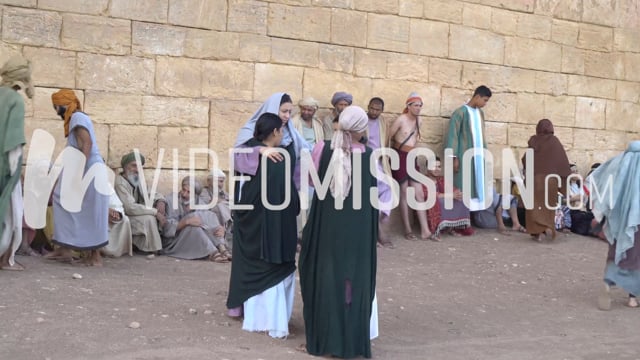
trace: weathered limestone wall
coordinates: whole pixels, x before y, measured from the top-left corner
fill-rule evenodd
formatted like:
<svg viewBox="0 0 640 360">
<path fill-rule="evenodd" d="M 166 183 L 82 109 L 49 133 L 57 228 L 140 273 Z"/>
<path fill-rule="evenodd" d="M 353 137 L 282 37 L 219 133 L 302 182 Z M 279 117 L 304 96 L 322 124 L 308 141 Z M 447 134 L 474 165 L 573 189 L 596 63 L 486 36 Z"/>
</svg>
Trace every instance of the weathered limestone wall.
<svg viewBox="0 0 640 360">
<path fill-rule="evenodd" d="M 303 96 L 315 96 L 327 110 L 333 91 L 345 90 L 354 94 L 355 104 L 365 107 L 369 97 L 380 96 L 386 100 L 386 115 L 390 120 L 400 112 L 410 91 L 418 91 L 424 99 L 423 143 L 439 153 L 450 113 L 468 99 L 473 88 L 486 83 L 495 93 L 485 110 L 487 138 L 500 166 L 500 150 L 508 146 L 521 153 L 539 118 L 550 117 L 571 158 L 585 173 L 590 163 L 606 159 L 623 149 L 629 140 L 638 138 L 640 127 L 640 0 L 268 0 L 0 0 L 1 29 L 0 62 L 19 52 L 33 61 L 36 97 L 27 103 L 28 134 L 38 127 L 55 134 L 58 151 L 63 147 L 62 124 L 51 109 L 50 94 L 62 86 L 75 89 L 96 125 L 100 149 L 110 165 L 117 166 L 123 153 L 137 146 L 147 156 L 151 168 L 157 167 L 160 148 L 166 150 L 161 168 L 172 168 L 172 149 L 178 149 L 179 168 L 188 169 L 189 147 L 209 147 L 218 154 L 222 169 L 228 166 L 227 149 L 232 145 L 237 131 L 263 100 L 275 91 L 287 91 L 296 101 Z M 210 164 L 205 156 L 196 158 L 195 167 L 204 171 Z"/>
</svg>

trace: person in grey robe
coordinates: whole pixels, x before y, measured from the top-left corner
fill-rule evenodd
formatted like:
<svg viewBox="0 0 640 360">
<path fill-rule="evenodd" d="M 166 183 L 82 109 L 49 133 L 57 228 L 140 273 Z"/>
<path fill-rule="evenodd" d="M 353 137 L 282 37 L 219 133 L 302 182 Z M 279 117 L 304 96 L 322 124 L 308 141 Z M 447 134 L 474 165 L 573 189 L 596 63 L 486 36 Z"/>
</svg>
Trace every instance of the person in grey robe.
<svg viewBox="0 0 640 360">
<path fill-rule="evenodd" d="M 216 168 L 211 171 L 206 180 L 206 185 L 204 186 L 200 195 L 200 203 L 212 206 L 210 210 L 217 216 L 219 223 L 225 227 L 225 239 L 228 245 L 232 245 L 232 238 L 233 220 L 231 216 L 231 211 L 229 205 L 229 194 L 224 189 L 224 184 L 226 176 L 222 170 Z M 217 194 L 217 200 L 215 204 L 213 204 L 214 194 Z"/>
<path fill-rule="evenodd" d="M 115 178 L 115 191 L 121 201 L 122 201 L 125 214 L 129 219 L 131 226 L 133 244 L 140 251 L 154 253 L 162 249 L 162 242 L 159 229 L 166 221 L 164 206 L 164 198 L 159 193 L 154 199 L 155 207 L 146 207 L 145 200 L 140 185 L 139 170 L 145 165 L 145 159 L 143 155 L 139 153 L 140 165 L 136 160 L 134 151 L 122 157 L 121 164 L 123 171 Z"/>
<path fill-rule="evenodd" d="M 166 206 L 167 218 L 162 230 L 163 248 L 162 253 L 169 256 L 187 260 L 207 258 L 212 261 L 222 263 L 231 261 L 232 256 L 226 245 L 224 237 L 225 231 L 224 227 L 220 225 L 216 215 L 212 212 L 207 210 L 198 210 L 192 209 L 190 196 L 191 190 L 191 181 L 189 177 L 185 177 L 181 184 L 181 191 L 176 194 L 172 194 L 166 198 Z M 200 203 L 199 195 L 203 189 L 198 181 L 194 179 L 193 183 L 194 199 L 195 205 Z"/>
</svg>

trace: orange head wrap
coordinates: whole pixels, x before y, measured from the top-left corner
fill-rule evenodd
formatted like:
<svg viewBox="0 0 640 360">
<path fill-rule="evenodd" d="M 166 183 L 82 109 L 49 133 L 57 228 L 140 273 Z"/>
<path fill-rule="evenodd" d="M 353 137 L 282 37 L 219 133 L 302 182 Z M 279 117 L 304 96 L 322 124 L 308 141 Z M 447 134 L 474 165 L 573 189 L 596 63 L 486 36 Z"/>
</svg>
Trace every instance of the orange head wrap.
<svg viewBox="0 0 640 360">
<path fill-rule="evenodd" d="M 413 92 L 414 93 L 411 93 L 409 97 L 406 101 L 405 103 L 406 105 L 404 111 L 403 109 L 403 114 L 406 113 L 408 113 L 408 106 L 411 104 L 419 101 L 421 103 L 423 102 L 422 99 L 417 93 Z"/>
<path fill-rule="evenodd" d="M 53 105 L 64 106 L 67 108 L 64 114 L 64 129 L 65 137 L 68 137 L 69 133 L 69 127 L 70 119 L 72 115 L 75 111 L 81 111 L 81 105 L 79 100 L 76 96 L 73 90 L 69 89 L 62 89 L 52 95 L 52 101 Z"/>
</svg>

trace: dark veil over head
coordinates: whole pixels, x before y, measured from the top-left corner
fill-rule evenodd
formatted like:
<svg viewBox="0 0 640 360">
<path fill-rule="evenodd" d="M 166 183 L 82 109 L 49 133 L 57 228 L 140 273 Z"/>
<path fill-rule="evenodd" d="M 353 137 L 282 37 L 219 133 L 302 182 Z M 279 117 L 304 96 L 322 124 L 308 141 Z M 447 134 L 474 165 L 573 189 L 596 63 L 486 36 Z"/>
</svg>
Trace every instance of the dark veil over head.
<svg viewBox="0 0 640 360">
<path fill-rule="evenodd" d="M 552 122 L 548 119 L 543 119 L 538 122 L 538 123 L 536 127 L 536 135 L 554 134 L 554 128 Z"/>
</svg>

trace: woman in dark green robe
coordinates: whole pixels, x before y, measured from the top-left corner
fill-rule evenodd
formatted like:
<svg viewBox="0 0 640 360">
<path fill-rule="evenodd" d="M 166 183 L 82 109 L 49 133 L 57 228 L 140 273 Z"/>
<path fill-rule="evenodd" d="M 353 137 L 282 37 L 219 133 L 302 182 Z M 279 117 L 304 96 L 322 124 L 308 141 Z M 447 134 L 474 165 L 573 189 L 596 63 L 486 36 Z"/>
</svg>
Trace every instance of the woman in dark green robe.
<svg viewBox="0 0 640 360">
<path fill-rule="evenodd" d="M 275 162 L 266 158 L 266 162 L 261 162 L 255 175 L 247 182 L 241 185 L 237 184 L 235 193 L 237 205 L 251 205 L 253 210 L 234 210 L 233 258 L 227 306 L 230 310 L 230 315 L 240 315 L 244 312 L 243 329 L 250 331 L 268 331 L 271 336 L 279 338 L 288 336 L 288 324 L 291 314 L 295 289 L 295 259 L 297 242 L 296 217 L 299 211 L 299 199 L 290 173 L 286 173 L 287 162 Z M 245 147 L 262 150 L 275 147 L 281 142 L 283 121 L 275 114 L 265 113 L 256 121 L 254 137 L 245 143 Z M 275 206 L 286 204 L 285 208 L 280 210 L 270 210 L 268 204 Z M 262 193 L 263 182 L 267 187 L 266 195 Z M 266 174 L 263 170 L 262 165 L 266 165 Z M 264 308 L 268 309 L 268 314 L 263 313 Z"/>
<path fill-rule="evenodd" d="M 316 144 L 312 155 L 320 179 L 323 183 L 329 168 L 342 171 L 345 176 L 341 179 L 334 177 L 330 184 L 330 191 L 323 200 L 318 198 L 317 190 L 313 200 L 308 221 L 303 231 L 302 248 L 299 261 L 302 298 L 306 337 L 306 351 L 313 355 L 329 355 L 342 358 L 350 358 L 360 356 L 371 358 L 371 338 L 377 336 L 377 312 L 374 303 L 376 271 L 376 244 L 378 233 L 378 211 L 374 209 L 370 200 L 369 190 L 376 185 L 376 180 L 369 170 L 371 149 L 359 143 L 368 125 L 368 118 L 363 109 L 350 105 L 341 114 L 339 120 L 340 130 L 335 132 L 332 140 Z M 354 208 L 354 191 L 359 191 L 361 196 L 361 209 Z M 355 168 L 353 161 L 356 152 L 360 152 L 362 168 Z M 362 184 L 352 185 L 350 181 L 358 179 L 352 175 L 360 171 Z M 339 211 L 335 206 L 336 200 L 343 199 L 343 207 Z M 375 327 L 371 327 L 372 314 L 375 319 Z"/>
</svg>

